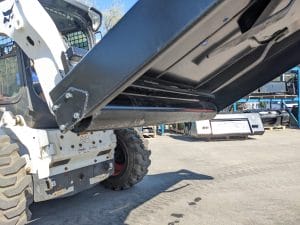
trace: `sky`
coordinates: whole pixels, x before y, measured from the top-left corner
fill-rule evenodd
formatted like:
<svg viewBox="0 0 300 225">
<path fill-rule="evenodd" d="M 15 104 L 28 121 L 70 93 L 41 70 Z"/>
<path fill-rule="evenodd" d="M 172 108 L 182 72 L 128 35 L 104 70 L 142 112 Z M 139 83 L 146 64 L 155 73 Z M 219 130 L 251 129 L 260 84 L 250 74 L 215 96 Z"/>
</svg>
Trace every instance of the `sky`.
<svg viewBox="0 0 300 225">
<path fill-rule="evenodd" d="M 105 11 L 111 8 L 114 3 L 120 3 L 124 11 L 124 14 L 129 10 L 133 7 L 132 6 L 139 0 L 91 0 L 95 5 L 95 7 L 103 13 Z M 103 29 L 103 25 L 100 29 L 101 33 L 96 35 L 97 42 L 98 41 L 103 37 L 101 36 L 105 35 L 105 31 Z"/>
<path fill-rule="evenodd" d="M 112 6 L 113 2 L 116 2 L 116 0 L 94 0 L 94 1 L 96 5 L 97 9 L 100 9 L 100 11 L 104 11 L 108 9 Z M 122 4 L 124 8 L 124 12 L 126 13 L 137 1 L 138 0 L 117 0 L 117 2 L 120 2 Z"/>
</svg>

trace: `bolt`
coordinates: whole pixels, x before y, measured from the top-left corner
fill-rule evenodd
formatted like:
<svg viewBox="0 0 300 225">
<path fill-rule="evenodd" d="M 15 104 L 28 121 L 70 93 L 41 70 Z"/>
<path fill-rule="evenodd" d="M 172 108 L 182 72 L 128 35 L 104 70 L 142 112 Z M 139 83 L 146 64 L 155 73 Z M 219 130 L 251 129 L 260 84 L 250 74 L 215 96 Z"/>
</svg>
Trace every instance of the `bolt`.
<svg viewBox="0 0 300 225">
<path fill-rule="evenodd" d="M 76 112 L 78 113 L 74 113 L 73 115 L 73 118 L 77 120 L 80 119 L 80 113 Z"/>
<path fill-rule="evenodd" d="M 106 172 L 107 171 L 111 169 L 110 163 L 107 163 L 107 162 L 103 164 L 103 168 Z"/>
<path fill-rule="evenodd" d="M 69 92 L 68 91 L 65 95 L 65 99 L 69 99 L 73 97 L 73 94 Z"/>
<path fill-rule="evenodd" d="M 57 105 L 53 105 L 52 109 L 53 111 L 57 111 L 59 108 L 59 106 Z"/>
<path fill-rule="evenodd" d="M 66 129 L 66 126 L 64 125 L 60 125 L 59 128 L 62 132 L 63 131 Z"/>
</svg>

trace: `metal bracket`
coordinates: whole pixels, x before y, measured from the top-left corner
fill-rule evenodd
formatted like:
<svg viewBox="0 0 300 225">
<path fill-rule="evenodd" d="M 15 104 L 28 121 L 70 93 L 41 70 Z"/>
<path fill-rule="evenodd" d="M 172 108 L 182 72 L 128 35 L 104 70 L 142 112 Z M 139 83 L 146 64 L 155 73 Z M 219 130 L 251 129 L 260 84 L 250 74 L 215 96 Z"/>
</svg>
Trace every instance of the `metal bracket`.
<svg viewBox="0 0 300 225">
<path fill-rule="evenodd" d="M 65 132 L 68 130 L 73 129 L 77 122 L 84 118 L 88 102 L 89 95 L 87 91 L 82 90 L 72 87 L 71 86 L 68 90 L 55 101 L 52 109 L 55 114 L 56 118 L 57 121 L 59 125 L 59 129 L 63 132 Z"/>
</svg>

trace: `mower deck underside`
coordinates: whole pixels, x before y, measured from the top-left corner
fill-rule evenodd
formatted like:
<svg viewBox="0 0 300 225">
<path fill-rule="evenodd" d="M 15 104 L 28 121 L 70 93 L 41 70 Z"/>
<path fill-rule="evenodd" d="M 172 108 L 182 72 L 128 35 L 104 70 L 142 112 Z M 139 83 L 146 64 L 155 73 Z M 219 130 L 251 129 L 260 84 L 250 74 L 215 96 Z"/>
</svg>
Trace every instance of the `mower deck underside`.
<svg viewBox="0 0 300 225">
<path fill-rule="evenodd" d="M 76 124 L 80 126 L 82 121 L 90 117 L 94 127 L 101 127 L 104 121 L 120 121 L 112 124 L 108 128 L 117 128 L 121 126 L 131 124 L 135 117 L 139 118 L 134 124 L 139 125 L 200 119 L 214 116 L 216 111 L 221 110 L 299 63 L 298 58 L 300 35 L 296 26 L 300 19 L 294 14 L 300 6 L 298 1 L 274 1 L 266 0 L 254 1 L 246 0 L 236 1 L 232 0 L 224 1 L 211 0 L 199 1 L 188 1 L 174 0 L 171 5 L 168 0 L 151 1 L 140 0 L 110 32 L 98 43 L 51 93 L 54 103 L 64 106 L 55 113 L 58 123 L 70 129 Z M 70 90 L 76 97 L 76 104 L 71 101 L 67 103 L 61 99 Z M 79 112 L 81 117 L 76 121 L 71 117 L 75 112 Z M 125 112 L 130 114 L 121 116 Z"/>
</svg>

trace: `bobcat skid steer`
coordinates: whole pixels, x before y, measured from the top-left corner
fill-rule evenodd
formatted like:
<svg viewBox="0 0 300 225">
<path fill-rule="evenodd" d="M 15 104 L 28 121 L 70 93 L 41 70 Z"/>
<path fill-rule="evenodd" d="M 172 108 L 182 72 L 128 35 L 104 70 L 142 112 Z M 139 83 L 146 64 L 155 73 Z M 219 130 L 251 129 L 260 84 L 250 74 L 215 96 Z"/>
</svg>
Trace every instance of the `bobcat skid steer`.
<svg viewBox="0 0 300 225">
<path fill-rule="evenodd" d="M 140 0 L 99 43 L 95 44 L 95 33 L 101 24 L 101 13 L 96 9 L 77 0 L 0 0 L 0 205 L 0 225 L 25 224 L 30 218 L 29 205 L 34 202 L 69 196 L 89 188 L 101 182 L 107 187 L 116 190 L 128 189 L 143 179 L 150 164 L 150 153 L 142 137 L 132 128 L 156 124 L 212 119 L 216 113 L 299 63 L 300 41 L 300 1 L 290 0 Z"/>
</svg>

